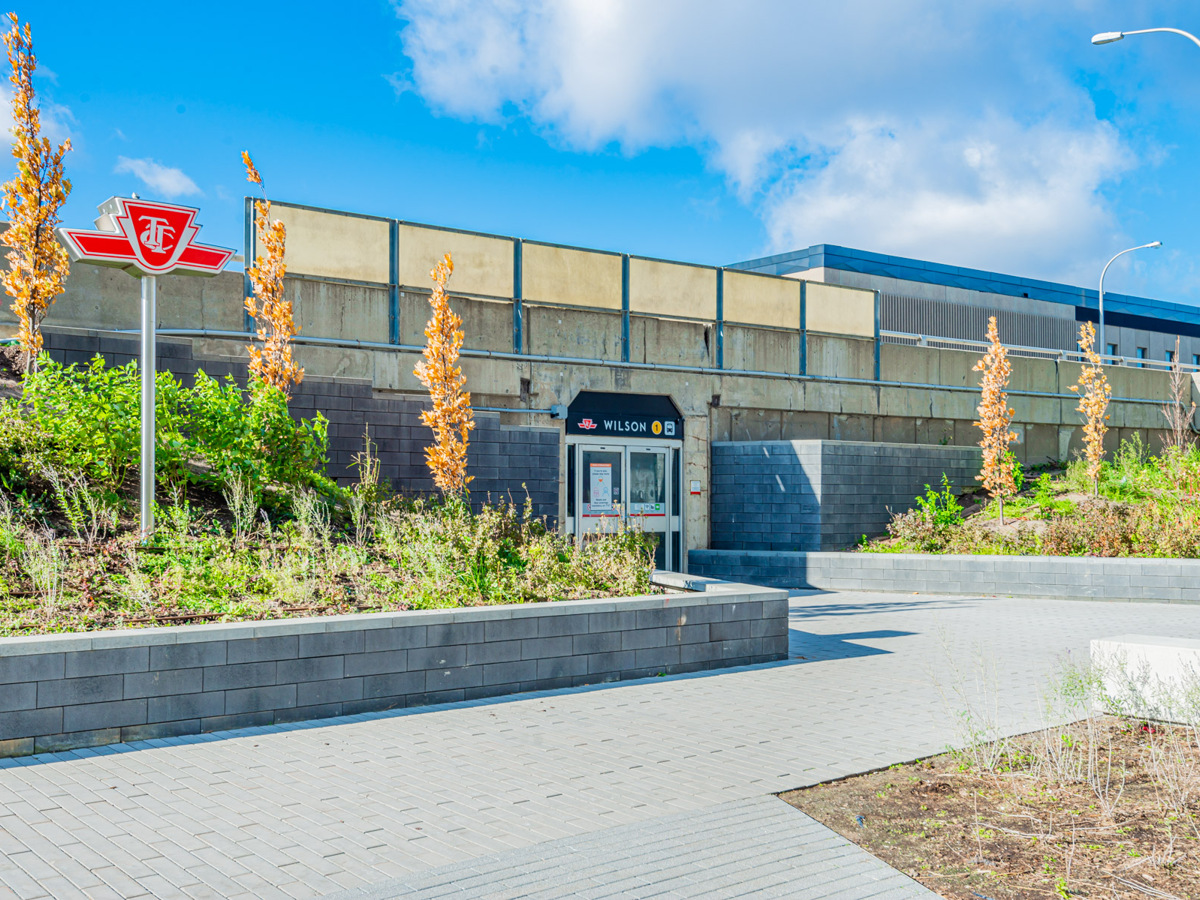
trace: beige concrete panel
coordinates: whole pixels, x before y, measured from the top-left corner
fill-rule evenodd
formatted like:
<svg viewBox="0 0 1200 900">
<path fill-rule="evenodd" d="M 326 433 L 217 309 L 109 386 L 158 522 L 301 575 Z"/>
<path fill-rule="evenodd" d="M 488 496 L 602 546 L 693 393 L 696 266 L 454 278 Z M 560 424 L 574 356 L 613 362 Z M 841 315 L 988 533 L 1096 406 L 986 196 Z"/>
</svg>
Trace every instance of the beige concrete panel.
<svg viewBox="0 0 1200 900">
<path fill-rule="evenodd" d="M 976 408 L 978 401 L 978 397 L 972 393 L 931 391 L 929 395 L 930 405 L 929 418 L 938 419 L 949 419 L 974 421 L 977 417 Z"/>
<path fill-rule="evenodd" d="M 301 209 L 277 204 L 272 206 L 272 217 L 281 220 L 286 227 L 285 263 L 289 272 L 296 274 L 387 284 L 389 280 L 389 223 L 383 220 L 369 219 L 330 212 Z"/>
<path fill-rule="evenodd" d="M 880 377 L 882 381 L 891 381 L 922 384 L 940 384 L 940 353 L 927 348 L 889 343 L 880 343 Z"/>
<path fill-rule="evenodd" d="M 709 546 L 710 456 L 707 434 L 707 416 L 686 416 L 684 422 L 683 461 L 682 481 L 684 542 L 685 550 L 705 548 Z M 690 481 L 699 481 L 703 493 L 693 496 L 689 490 Z M 683 557 L 686 570 L 686 552 Z"/>
<path fill-rule="evenodd" d="M 789 440 L 829 439 L 830 427 L 829 414 L 824 412 L 796 411 L 785 410 L 780 412 L 781 432 L 781 439 Z"/>
<path fill-rule="evenodd" d="M 621 357 L 621 317 L 619 313 L 592 312 L 583 310 L 545 307 L 531 307 L 525 310 L 524 324 L 528 351 L 531 355 L 544 355 L 619 361 Z"/>
<path fill-rule="evenodd" d="M 723 321 L 791 329 L 800 329 L 800 286 L 792 279 L 750 274 L 728 270 L 724 273 L 723 296 Z"/>
<path fill-rule="evenodd" d="M 733 324 L 726 322 L 724 326 L 724 365 L 726 369 L 777 372 L 788 374 L 798 374 L 801 340 L 800 332 L 791 332 Z"/>
<path fill-rule="evenodd" d="M 806 383 L 797 380 L 775 379 L 722 374 L 716 382 L 713 392 L 722 395 L 721 406 L 731 408 L 754 408 L 788 410 L 803 410 L 810 407 L 806 400 Z"/>
<path fill-rule="evenodd" d="M 820 335 L 809 333 L 807 340 L 807 374 L 862 379 L 872 379 L 874 375 L 874 341 L 828 335 Z"/>
<path fill-rule="evenodd" d="M 293 350 L 294 357 L 304 369 L 306 376 L 371 379 L 374 368 L 370 351 L 366 350 L 316 345 L 296 344 Z"/>
<path fill-rule="evenodd" d="M 875 292 L 832 285 L 809 282 L 806 288 L 805 311 L 805 328 L 812 332 L 875 338 Z"/>
<path fill-rule="evenodd" d="M 389 328 L 388 293 L 387 288 L 367 288 L 362 286 L 306 279 L 286 279 L 285 290 L 293 304 L 293 317 L 302 336 L 337 339 L 386 342 Z"/>
<path fill-rule="evenodd" d="M 713 333 L 714 326 L 701 323 L 631 316 L 630 321 L 630 359 L 637 362 L 707 367 L 715 366 L 715 339 Z"/>
<path fill-rule="evenodd" d="M 952 386 L 978 387 L 982 374 L 973 370 L 981 355 L 973 352 L 953 350 L 935 350 L 939 357 L 939 379 L 937 383 Z"/>
<path fill-rule="evenodd" d="M 634 258 L 630 262 L 630 310 L 638 312 L 659 315 L 712 320 L 716 318 L 716 269 Z"/>
<path fill-rule="evenodd" d="M 620 256 L 525 242 L 522 249 L 522 292 L 524 300 L 533 303 L 549 303 L 620 310 L 622 306 L 622 261 Z"/>
<path fill-rule="evenodd" d="M 888 387 L 884 385 L 879 387 L 879 415 L 889 417 L 924 418 L 931 416 L 930 392 L 904 388 Z"/>
<path fill-rule="evenodd" d="M 1024 464 L 1032 466 L 1057 461 L 1058 457 L 1058 444 L 1057 433 L 1058 429 L 1056 425 L 1029 425 L 1026 429 Z"/>
<path fill-rule="evenodd" d="M 513 243 L 512 239 L 466 234 L 447 230 L 401 225 L 399 229 L 399 284 L 412 287 L 432 289 L 430 272 L 448 251 L 453 256 L 454 272 L 450 280 L 450 288 L 453 292 L 511 299 L 513 292 Z"/>
<path fill-rule="evenodd" d="M 781 432 L 780 410 L 754 408 L 737 408 L 730 411 L 730 441 L 741 441 L 779 440 Z"/>
<path fill-rule="evenodd" d="M 857 414 L 835 414 L 830 417 L 831 439 L 838 441 L 863 441 L 868 442 L 872 440 L 874 429 L 874 420 L 872 416 Z"/>
<path fill-rule="evenodd" d="M 1170 395 L 1170 374 L 1166 371 L 1119 366 L 1104 366 L 1104 372 L 1113 390 L 1113 395 L 1140 399 L 1167 400 Z"/>
<path fill-rule="evenodd" d="M 449 301 L 451 308 L 463 319 L 464 348 L 512 353 L 512 303 L 507 301 L 490 301 L 451 295 Z M 400 344 L 424 347 L 426 341 L 424 330 L 432 311 L 429 302 L 429 294 L 413 291 L 400 291 L 399 296 Z"/>
<path fill-rule="evenodd" d="M 873 415 L 878 414 L 879 389 L 871 385 L 857 384 L 843 384 L 819 382 L 809 382 L 804 385 L 803 409 L 833 413 L 849 413 Z"/>
<path fill-rule="evenodd" d="M 1056 389 L 1057 376 L 1056 361 L 1049 359 L 1040 359 L 1010 356 L 1009 359 L 1012 369 L 1009 385 L 1010 390 L 1018 390 L 1053 393 Z M 977 380 L 980 373 L 976 373 Z"/>
<path fill-rule="evenodd" d="M 915 443 L 924 444 L 949 445 L 953 443 L 955 427 L 954 421 L 949 419 L 918 418 L 914 420 L 915 438 Z"/>
</svg>

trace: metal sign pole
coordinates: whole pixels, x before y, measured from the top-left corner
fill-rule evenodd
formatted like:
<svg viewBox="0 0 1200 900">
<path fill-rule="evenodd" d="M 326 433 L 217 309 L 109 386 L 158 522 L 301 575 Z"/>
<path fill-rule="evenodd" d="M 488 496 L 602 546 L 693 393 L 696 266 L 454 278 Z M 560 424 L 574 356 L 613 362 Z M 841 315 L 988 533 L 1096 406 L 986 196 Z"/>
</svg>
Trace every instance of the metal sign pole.
<svg viewBox="0 0 1200 900">
<path fill-rule="evenodd" d="M 140 472 L 140 533 L 143 541 L 149 540 L 154 528 L 155 462 L 155 381 L 156 359 L 155 340 L 156 318 L 156 275 L 142 275 L 141 280 L 141 449 Z"/>
<path fill-rule="evenodd" d="M 156 276 L 173 272 L 185 275 L 218 275 L 234 255 L 232 250 L 197 243 L 193 240 L 200 228 L 194 222 L 198 211 L 194 208 L 141 199 L 135 196 L 131 198 L 112 197 L 100 206 L 95 231 L 64 228 L 56 229 L 57 236 L 67 248 L 73 260 L 120 268 L 141 279 L 141 421 L 139 507 L 141 540 L 150 540 L 154 527 L 155 470 Z"/>
</svg>

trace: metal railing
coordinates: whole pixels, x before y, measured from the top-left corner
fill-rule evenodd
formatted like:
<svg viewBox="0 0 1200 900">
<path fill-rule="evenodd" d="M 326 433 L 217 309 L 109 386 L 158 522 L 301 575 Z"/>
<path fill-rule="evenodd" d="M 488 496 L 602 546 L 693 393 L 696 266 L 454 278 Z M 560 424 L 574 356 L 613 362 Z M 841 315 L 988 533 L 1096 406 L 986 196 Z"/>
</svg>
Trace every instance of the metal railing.
<svg viewBox="0 0 1200 900">
<path fill-rule="evenodd" d="M 938 349 L 974 351 L 985 351 L 991 345 L 985 341 L 981 341 L 881 330 L 880 337 L 881 342 Z M 1004 344 L 1010 356 L 1047 359 L 1075 362 L 1087 362 L 1081 351 Z M 1146 358 L 1132 358 L 1119 356 L 1101 355 L 1102 364 L 1109 365 L 1170 371 L 1175 364 L 1171 361 Z M 1179 362 L 1179 369 L 1189 373 L 1200 371 L 1200 366 Z"/>
</svg>

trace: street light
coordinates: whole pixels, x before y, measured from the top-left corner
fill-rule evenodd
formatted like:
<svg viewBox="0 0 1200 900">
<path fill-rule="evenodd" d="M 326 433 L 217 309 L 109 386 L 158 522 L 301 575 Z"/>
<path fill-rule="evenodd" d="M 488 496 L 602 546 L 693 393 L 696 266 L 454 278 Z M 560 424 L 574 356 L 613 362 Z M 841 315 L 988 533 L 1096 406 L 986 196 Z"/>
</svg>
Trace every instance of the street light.
<svg viewBox="0 0 1200 900">
<path fill-rule="evenodd" d="M 1153 28 L 1147 29 L 1123 32 L 1106 32 L 1095 34 L 1091 40 L 1094 45 L 1106 44 L 1118 41 L 1129 35 L 1163 32 L 1176 34 L 1186 37 L 1200 47 L 1200 38 L 1186 31 L 1170 28 Z"/>
<path fill-rule="evenodd" d="M 1101 356 L 1107 355 L 1107 346 L 1105 342 L 1104 295 L 1104 279 L 1108 269 L 1114 261 L 1124 254 L 1143 249 L 1156 249 L 1162 246 L 1161 241 L 1154 241 L 1149 243 L 1126 249 L 1113 256 L 1104 267 L 1101 274 L 1099 284 L 1099 318 L 1098 341 Z"/>
</svg>

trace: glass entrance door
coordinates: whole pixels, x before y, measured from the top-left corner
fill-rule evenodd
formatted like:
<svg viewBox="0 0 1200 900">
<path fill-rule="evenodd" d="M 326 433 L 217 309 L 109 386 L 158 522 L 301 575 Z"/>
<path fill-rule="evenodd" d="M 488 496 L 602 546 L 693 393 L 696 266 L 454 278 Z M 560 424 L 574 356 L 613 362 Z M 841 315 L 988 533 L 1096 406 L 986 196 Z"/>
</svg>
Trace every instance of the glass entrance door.
<svg viewBox="0 0 1200 900">
<path fill-rule="evenodd" d="M 670 516 L 667 486 L 668 475 L 667 466 L 667 449 L 627 447 L 625 452 L 628 472 L 628 519 L 635 519 L 642 529 L 657 536 L 658 540 L 655 556 L 656 568 L 668 568 L 668 537 Z"/>
<path fill-rule="evenodd" d="M 682 540 L 677 479 L 679 448 L 628 443 L 619 444 L 579 441 L 568 446 L 567 531 L 582 541 L 590 534 L 613 532 L 622 524 L 633 524 L 656 537 L 655 564 L 657 568 L 680 570 Z"/>
</svg>

